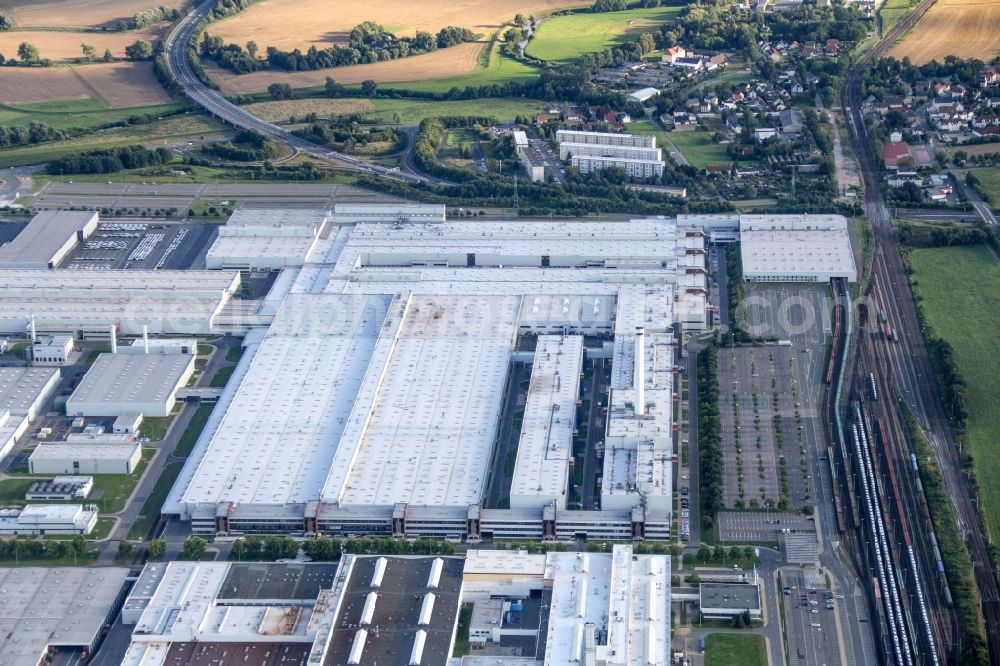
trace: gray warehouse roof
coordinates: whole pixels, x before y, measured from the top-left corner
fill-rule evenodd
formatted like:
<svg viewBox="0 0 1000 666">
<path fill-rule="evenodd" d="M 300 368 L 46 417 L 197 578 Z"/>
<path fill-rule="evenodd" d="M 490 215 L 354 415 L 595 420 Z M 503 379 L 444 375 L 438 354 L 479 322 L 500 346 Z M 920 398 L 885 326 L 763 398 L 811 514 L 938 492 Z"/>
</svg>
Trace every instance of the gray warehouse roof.
<svg viewBox="0 0 1000 666">
<path fill-rule="evenodd" d="M 733 610 L 760 609 L 760 590 L 757 585 L 744 583 L 700 583 L 700 589 L 701 605 L 702 609 L 728 609 Z"/>
<path fill-rule="evenodd" d="M 19 265 L 46 264 L 55 258 L 64 248 L 68 241 L 82 231 L 86 233 L 87 228 L 97 224 L 98 214 L 93 211 L 43 211 L 36 215 L 22 231 L 11 241 L 0 246 L 0 266 L 15 267 Z"/>
<path fill-rule="evenodd" d="M 51 367 L 2 367 L 0 371 L 0 413 L 4 410 L 10 410 L 11 414 L 20 415 L 26 414 L 46 386 L 54 376 L 60 374 L 59 368 Z"/>
<path fill-rule="evenodd" d="M 118 354 L 102 353 L 88 371 L 68 401 L 68 411 L 78 411 L 76 406 L 97 403 L 136 403 L 165 402 L 175 390 L 189 367 L 194 364 L 195 356 L 188 354 Z"/>
<path fill-rule="evenodd" d="M 24 664 L 36 664 L 45 646 L 90 646 L 98 636 L 123 587 L 128 572 L 127 568 L 0 568 L 0 664 L 7 666 L 20 666 Z"/>
</svg>

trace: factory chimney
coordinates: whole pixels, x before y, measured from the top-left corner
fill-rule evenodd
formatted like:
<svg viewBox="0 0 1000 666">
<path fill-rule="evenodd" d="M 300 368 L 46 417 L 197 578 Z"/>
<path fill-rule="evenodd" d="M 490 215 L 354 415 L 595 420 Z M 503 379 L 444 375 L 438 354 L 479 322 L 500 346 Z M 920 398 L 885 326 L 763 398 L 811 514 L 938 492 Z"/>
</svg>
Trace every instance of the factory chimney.
<svg viewBox="0 0 1000 666">
<path fill-rule="evenodd" d="M 645 400 L 644 395 L 645 379 L 644 375 L 645 371 L 645 362 L 644 327 L 636 327 L 634 361 L 634 386 L 635 390 L 634 407 L 634 412 L 636 416 L 644 416 L 645 412 Z"/>
<path fill-rule="evenodd" d="M 30 338 L 33 344 L 36 340 L 36 333 L 35 316 L 36 315 L 32 314 L 30 320 Z"/>
<path fill-rule="evenodd" d="M 143 325 L 143 339 L 144 355 L 149 353 L 148 327 L 147 325 Z"/>
<path fill-rule="evenodd" d="M 116 327 L 113 323 L 110 327 L 110 339 L 111 353 L 116 355 L 117 351 L 117 336 Z"/>
</svg>

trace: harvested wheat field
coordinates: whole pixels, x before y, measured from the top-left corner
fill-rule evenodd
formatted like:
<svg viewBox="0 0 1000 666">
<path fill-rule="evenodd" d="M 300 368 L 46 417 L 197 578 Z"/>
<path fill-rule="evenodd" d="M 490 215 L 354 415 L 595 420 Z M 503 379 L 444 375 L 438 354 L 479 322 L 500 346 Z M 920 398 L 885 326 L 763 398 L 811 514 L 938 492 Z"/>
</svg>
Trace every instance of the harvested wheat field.
<svg viewBox="0 0 1000 666">
<path fill-rule="evenodd" d="M 118 63 L 97 64 L 73 67 L 77 74 L 112 108 L 126 108 L 170 103 L 171 99 L 153 73 L 151 62 L 116 62 Z"/>
<path fill-rule="evenodd" d="M 441 49 L 427 54 L 383 62 L 349 66 L 313 71 L 288 72 L 278 71 L 262 71 L 238 75 L 205 61 L 205 69 L 211 79 L 217 83 L 223 92 L 241 94 L 263 91 L 272 83 L 288 83 L 294 88 L 322 86 L 328 76 L 340 83 L 353 84 L 369 79 L 379 82 L 402 82 L 432 80 L 463 74 L 475 69 L 478 57 L 485 44 L 477 42 L 460 44 L 447 49 Z"/>
<path fill-rule="evenodd" d="M 914 64 L 923 64 L 935 59 L 942 62 L 946 55 L 954 55 L 964 58 L 977 58 L 987 61 L 1000 54 L 1000 3 L 996 0 L 937 0 L 924 17 L 919 20 L 913 30 L 891 49 L 890 55 L 898 59 L 909 57 Z"/>
<path fill-rule="evenodd" d="M 19 27 L 33 26 L 56 27 L 98 27 L 116 23 L 119 20 L 127 20 L 140 11 L 160 6 L 179 8 L 185 5 L 187 0 L 0 0 L 0 13 L 9 17 Z"/>
<path fill-rule="evenodd" d="M 4 68 L 0 80 L 0 103 L 9 104 L 21 104 L 68 100 L 87 99 L 93 96 L 82 81 L 68 68 L 16 68 Z"/>
<path fill-rule="evenodd" d="M 41 58 L 56 61 L 79 60 L 82 56 L 81 44 L 85 43 L 94 46 L 98 57 L 102 56 L 106 48 L 110 49 L 115 57 L 125 57 L 125 47 L 142 38 L 153 43 L 159 39 L 163 31 L 163 27 L 151 26 L 143 29 L 123 33 L 107 32 L 20 31 L 0 32 L 0 52 L 9 58 L 16 58 L 19 44 L 27 42 L 37 46 Z"/>
<path fill-rule="evenodd" d="M 399 35 L 412 35 L 419 30 L 435 33 L 445 26 L 467 27 L 477 33 L 491 33 L 518 13 L 543 15 L 559 9 L 590 4 L 584 0 L 468 0 L 435 1 L 421 0 L 372 0 L 365 2 L 357 0 L 301 0 L 291 3 L 286 0 L 264 0 L 235 17 L 220 22 L 210 27 L 211 34 L 221 36 L 227 42 L 245 43 L 249 40 L 255 40 L 262 50 L 267 46 L 274 46 L 283 50 L 306 49 L 314 44 L 318 47 L 345 42 L 352 28 L 365 21 L 375 21 Z"/>
<path fill-rule="evenodd" d="M 320 117 L 332 117 L 344 115 L 361 114 L 368 112 L 374 107 L 370 101 L 363 99 L 347 98 L 345 99 L 311 99 L 272 101 L 245 105 L 245 109 L 261 119 L 272 122 L 278 122 L 287 121 L 292 115 L 300 119 L 313 112 Z"/>
</svg>

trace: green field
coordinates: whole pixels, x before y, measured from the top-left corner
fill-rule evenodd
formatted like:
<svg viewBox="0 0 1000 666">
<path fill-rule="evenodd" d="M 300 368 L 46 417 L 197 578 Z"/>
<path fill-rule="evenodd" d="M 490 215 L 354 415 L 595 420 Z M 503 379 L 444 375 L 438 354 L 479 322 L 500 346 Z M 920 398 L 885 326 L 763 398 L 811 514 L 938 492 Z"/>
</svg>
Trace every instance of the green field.
<svg viewBox="0 0 1000 666">
<path fill-rule="evenodd" d="M 521 81 L 537 78 L 540 69 L 521 61 L 503 55 L 497 45 L 491 43 L 484 48 L 489 49 L 488 63 L 478 66 L 472 72 L 458 76 L 424 81 L 390 82 L 380 84 L 380 88 L 393 88 L 426 92 L 447 92 L 453 88 L 477 87 L 486 85 L 499 84 L 514 80 Z M 485 60 L 486 56 L 482 55 L 480 60 Z"/>
<path fill-rule="evenodd" d="M 402 124 L 417 124 L 425 118 L 430 117 L 454 115 L 491 115 L 502 121 L 510 121 L 519 115 L 532 116 L 538 113 L 540 107 L 538 101 L 504 98 L 438 101 L 417 99 L 389 99 L 377 98 L 372 100 L 373 110 L 366 113 L 366 117 L 382 122 L 392 122 L 395 112 L 400 114 Z"/>
<path fill-rule="evenodd" d="M 981 188 L 989 195 L 990 199 L 989 203 L 992 209 L 1000 210 L 1000 167 L 994 167 L 990 168 L 978 168 L 969 170 L 978 178 L 981 183 Z"/>
<path fill-rule="evenodd" d="M 666 133 L 659 128 L 651 120 L 641 120 L 636 122 L 625 124 L 626 131 L 632 134 L 643 135 L 652 135 L 656 137 L 657 147 L 664 148 L 666 144 Z"/>
<path fill-rule="evenodd" d="M 688 131 L 682 132 L 672 131 L 666 135 L 674 145 L 695 168 L 703 169 L 710 164 L 731 164 L 733 160 L 728 154 L 725 146 L 715 143 L 710 132 L 704 131 Z"/>
<path fill-rule="evenodd" d="M 997 456 L 996 433 L 1000 431 L 1000 350 L 993 336 L 1000 326 L 1000 265 L 985 246 L 960 246 L 962 247 L 913 249 L 911 255 L 917 294 L 929 323 L 937 335 L 951 343 L 958 367 L 967 385 L 965 396 L 968 418 L 965 437 L 985 504 L 984 510 L 993 540 L 1000 538 L 1000 467 L 992 464 L 993 458 Z"/>
<path fill-rule="evenodd" d="M 16 105 L 0 104 L 0 125 L 17 126 L 26 126 L 32 122 L 39 122 L 59 129 L 96 127 L 118 122 L 137 115 L 169 113 L 184 108 L 185 104 L 180 102 L 168 104 L 122 109 L 110 109 L 102 99 L 86 99 Z"/>
<path fill-rule="evenodd" d="M 112 131 L 93 133 L 59 142 L 52 142 L 0 151 L 0 168 L 36 164 L 77 152 L 119 146 L 141 144 L 151 148 L 204 138 L 227 135 L 230 131 L 227 127 L 203 114 L 186 114 L 143 125 L 131 126 Z"/>
<path fill-rule="evenodd" d="M 917 0 L 886 0 L 885 4 L 879 9 L 878 14 L 881 23 L 883 35 L 893 28 L 900 21 L 918 4 Z"/>
<path fill-rule="evenodd" d="M 655 8 L 600 13 L 582 12 L 551 17 L 543 20 L 535 36 L 529 43 L 526 50 L 528 56 L 559 64 L 565 64 L 587 53 L 596 53 L 630 40 L 642 32 L 655 32 L 659 25 L 676 20 L 683 7 L 659 7 Z"/>
<path fill-rule="evenodd" d="M 717 633 L 706 636 L 705 666 L 767 666 L 768 662 L 763 636 L 748 634 L 723 634 Z"/>
</svg>

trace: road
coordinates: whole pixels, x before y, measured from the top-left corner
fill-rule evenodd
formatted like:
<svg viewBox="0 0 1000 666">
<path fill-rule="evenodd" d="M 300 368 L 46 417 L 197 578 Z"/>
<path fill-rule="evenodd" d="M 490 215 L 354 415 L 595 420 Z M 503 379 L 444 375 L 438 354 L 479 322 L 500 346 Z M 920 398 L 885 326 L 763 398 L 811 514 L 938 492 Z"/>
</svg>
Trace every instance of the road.
<svg viewBox="0 0 1000 666">
<path fill-rule="evenodd" d="M 881 192 L 876 163 L 860 109 L 862 75 L 868 64 L 904 33 L 930 8 L 934 0 L 925 0 L 896 26 L 864 57 L 848 71 L 842 91 L 842 105 L 847 116 L 847 128 L 854 153 L 858 158 L 865 190 L 865 210 L 872 226 L 875 244 L 873 276 L 865 297 L 885 303 L 889 320 L 899 333 L 899 343 L 879 345 L 876 351 L 890 370 L 892 378 L 889 383 L 910 406 L 919 424 L 926 432 L 937 457 L 947 495 L 951 500 L 973 564 L 973 570 L 981 598 L 991 659 L 994 664 L 1000 662 L 1000 597 L 986 542 L 958 456 L 958 448 L 935 382 L 916 311 L 912 292 L 891 224 L 891 216 Z M 954 647 L 942 642 L 942 650 L 950 651 Z"/>
<path fill-rule="evenodd" d="M 958 187 L 962 189 L 968 200 L 982 220 L 996 228 L 998 226 L 998 222 L 989 205 L 985 203 L 976 191 L 972 187 L 968 186 L 960 170 L 956 168 L 952 167 L 949 172 Z"/>
<path fill-rule="evenodd" d="M 199 22 L 206 17 L 214 4 L 214 0 L 207 0 L 193 9 L 166 38 L 164 45 L 168 70 L 182 88 L 186 96 L 217 118 L 236 127 L 255 131 L 295 150 L 346 169 L 409 182 L 428 182 L 427 178 L 420 175 L 373 165 L 362 160 L 339 153 L 305 140 L 276 125 L 265 121 L 226 100 L 221 94 L 209 88 L 197 78 L 188 59 L 188 47 L 195 34 Z"/>
<path fill-rule="evenodd" d="M 8 205 L 16 200 L 20 195 L 31 193 L 31 174 L 39 170 L 41 166 L 35 166 L 31 167 L 23 167 L 11 168 L 0 171 L 0 206 Z"/>
</svg>

